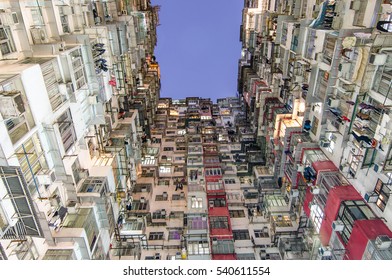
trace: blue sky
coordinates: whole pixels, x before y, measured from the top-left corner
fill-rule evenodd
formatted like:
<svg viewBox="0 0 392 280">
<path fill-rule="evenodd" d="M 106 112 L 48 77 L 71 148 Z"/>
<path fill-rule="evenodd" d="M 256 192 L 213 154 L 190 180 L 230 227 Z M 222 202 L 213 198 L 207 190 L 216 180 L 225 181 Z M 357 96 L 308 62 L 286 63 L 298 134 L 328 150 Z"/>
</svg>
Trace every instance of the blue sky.
<svg viewBox="0 0 392 280">
<path fill-rule="evenodd" d="M 238 61 L 241 54 L 241 45 L 239 39 L 239 34 L 243 4 L 243 0 L 151 0 L 152 4 L 161 6 L 159 15 L 161 24 L 158 28 L 158 42 L 154 52 L 161 69 L 161 97 L 183 98 L 188 96 L 209 97 L 214 101 L 218 98 L 236 95 L 237 83 Z"/>
</svg>

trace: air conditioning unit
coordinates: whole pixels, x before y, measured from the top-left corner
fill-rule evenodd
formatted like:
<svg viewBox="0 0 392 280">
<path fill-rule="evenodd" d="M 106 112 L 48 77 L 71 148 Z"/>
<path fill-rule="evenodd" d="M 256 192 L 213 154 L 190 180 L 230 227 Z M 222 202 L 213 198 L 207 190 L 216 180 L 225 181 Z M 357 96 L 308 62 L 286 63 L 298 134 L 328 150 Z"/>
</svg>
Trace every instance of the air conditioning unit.
<svg viewBox="0 0 392 280">
<path fill-rule="evenodd" d="M 4 25 L 11 26 L 19 23 L 19 20 L 16 12 L 13 12 L 9 9 L 0 9 L 0 19 L 2 24 Z"/>
<path fill-rule="evenodd" d="M 43 28 L 31 28 L 30 31 L 32 38 L 34 44 L 44 44 L 49 42 L 49 40 L 45 29 Z"/>
<path fill-rule="evenodd" d="M 217 245 L 218 243 L 218 239 L 216 238 L 212 238 L 212 245 Z"/>
<path fill-rule="evenodd" d="M 339 106 L 340 101 L 337 99 L 332 98 L 328 98 L 328 103 L 327 103 L 329 107 L 336 108 Z"/>
<path fill-rule="evenodd" d="M 351 2 L 350 5 L 350 9 L 357 11 L 359 11 L 361 6 L 361 0 L 355 0 Z"/>
<path fill-rule="evenodd" d="M 3 200 L 2 202 L 0 199 L 0 233 L 3 228 L 7 228 L 7 226 L 11 226 L 11 227 L 15 226 L 18 221 L 18 219 L 15 210 L 10 201 Z"/>
<path fill-rule="evenodd" d="M 67 207 L 68 213 L 73 214 L 75 214 L 77 211 L 80 205 L 75 201 L 70 201 L 67 203 Z"/>
<path fill-rule="evenodd" d="M 36 178 L 39 184 L 42 185 L 50 185 L 54 182 L 56 181 L 56 176 L 54 170 L 42 169 L 36 174 Z"/>
<path fill-rule="evenodd" d="M 277 63 L 277 64 L 281 62 L 281 58 L 275 58 L 275 63 Z"/>
<path fill-rule="evenodd" d="M 294 79 L 295 82 L 302 83 L 303 81 L 303 76 L 295 76 Z"/>
<path fill-rule="evenodd" d="M 319 186 L 314 185 L 316 186 L 311 186 L 311 193 L 314 195 L 318 195 L 320 193 L 320 189 Z"/>
<path fill-rule="evenodd" d="M 380 235 L 379 237 L 378 235 L 375 241 L 375 245 L 376 243 L 377 248 L 382 250 L 387 249 L 391 246 L 392 242 L 391 238 L 386 235 Z"/>
<path fill-rule="evenodd" d="M 328 257 L 332 256 L 332 251 L 330 247 L 328 246 L 324 247 L 320 247 L 318 250 L 320 256 L 324 257 Z"/>
<path fill-rule="evenodd" d="M 0 112 L 4 119 L 14 118 L 21 117 L 19 116 L 25 112 L 25 108 L 23 100 L 21 95 L 19 91 L 2 91 L 4 92 L 0 92 Z"/>
<path fill-rule="evenodd" d="M 214 201 L 209 201 L 209 208 L 214 208 Z"/>
<path fill-rule="evenodd" d="M 332 223 L 332 227 L 333 231 L 338 232 L 340 232 L 344 230 L 344 226 L 345 227 L 343 222 L 339 220 L 334 221 Z"/>
<path fill-rule="evenodd" d="M 373 192 L 368 192 L 370 193 L 365 193 L 364 198 L 365 201 L 369 203 L 376 203 L 378 199 L 379 195 L 377 193 Z"/>
<path fill-rule="evenodd" d="M 290 191 L 291 197 L 295 198 L 293 197 L 298 197 L 299 195 L 299 190 L 297 189 L 293 189 Z"/>
<path fill-rule="evenodd" d="M 90 105 L 96 105 L 98 102 L 98 97 L 96 96 L 88 96 L 88 101 Z"/>
<path fill-rule="evenodd" d="M 144 197 L 141 197 L 140 199 L 140 203 L 145 203 L 146 201 Z"/>
<path fill-rule="evenodd" d="M 386 62 L 387 58 L 387 54 L 380 54 L 372 53 L 369 58 L 369 63 L 373 65 L 384 65 Z"/>
<path fill-rule="evenodd" d="M 320 140 L 319 144 L 320 146 L 321 147 L 326 148 L 330 146 L 330 141 L 325 139 L 324 140 Z"/>
<path fill-rule="evenodd" d="M 297 167 L 297 171 L 300 172 L 304 172 L 304 170 L 305 166 L 301 164 L 298 164 Z"/>
<path fill-rule="evenodd" d="M 73 14 L 72 7 L 70 6 L 62 6 L 62 11 L 64 15 L 71 15 Z"/>
<path fill-rule="evenodd" d="M 74 88 L 72 82 L 69 82 L 65 83 L 59 83 L 59 90 L 60 94 L 61 94 L 68 97 L 69 98 L 74 92 Z"/>
</svg>

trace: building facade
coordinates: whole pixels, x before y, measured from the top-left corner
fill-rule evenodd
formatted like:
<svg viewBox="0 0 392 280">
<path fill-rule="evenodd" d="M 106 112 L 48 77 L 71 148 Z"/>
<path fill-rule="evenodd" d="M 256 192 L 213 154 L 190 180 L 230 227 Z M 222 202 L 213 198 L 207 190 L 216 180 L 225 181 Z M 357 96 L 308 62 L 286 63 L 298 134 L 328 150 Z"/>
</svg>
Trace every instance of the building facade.
<svg viewBox="0 0 392 280">
<path fill-rule="evenodd" d="M 240 37 L 242 49 L 238 65 L 238 96 L 217 99 L 188 97 L 178 100 L 160 96 L 160 68 L 153 51 L 156 45 L 159 7 L 146 0 L 106 0 L 24 1 L 0 2 L 0 258 L 5 259 L 139 259 L 189 260 L 392 259 L 392 207 L 389 198 L 392 188 L 391 113 L 392 97 L 389 93 L 392 77 L 390 73 L 392 38 L 389 32 L 392 9 L 389 1 L 373 0 L 284 0 L 244 0 Z"/>
</svg>

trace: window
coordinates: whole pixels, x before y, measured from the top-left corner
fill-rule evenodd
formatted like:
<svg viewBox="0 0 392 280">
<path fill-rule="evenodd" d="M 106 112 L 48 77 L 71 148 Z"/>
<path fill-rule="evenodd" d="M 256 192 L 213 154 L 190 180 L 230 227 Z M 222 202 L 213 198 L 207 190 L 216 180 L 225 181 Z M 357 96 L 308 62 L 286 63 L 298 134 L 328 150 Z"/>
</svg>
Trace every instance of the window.
<svg viewBox="0 0 392 280">
<path fill-rule="evenodd" d="M 255 255 L 252 253 L 245 253 L 241 254 L 236 254 L 237 260 L 255 260 Z"/>
<path fill-rule="evenodd" d="M 355 178 L 357 172 L 360 166 L 363 155 L 362 154 L 362 150 L 358 150 L 358 152 L 356 153 L 352 151 L 350 151 L 348 158 L 349 171 L 349 175 L 351 175 L 353 179 L 354 178 Z"/>
<path fill-rule="evenodd" d="M 31 12 L 32 21 L 33 25 L 35 25 L 40 26 L 44 24 L 41 12 L 38 8 L 35 8 L 30 10 Z"/>
<path fill-rule="evenodd" d="M 210 254 L 210 251 L 209 242 L 205 240 L 206 241 L 188 241 L 187 244 L 187 251 L 189 255 L 201 255 Z"/>
<path fill-rule="evenodd" d="M 249 240 L 250 238 L 249 231 L 247 230 L 233 230 L 233 234 L 234 240 Z"/>
<path fill-rule="evenodd" d="M 161 195 L 156 195 L 155 197 L 155 201 L 166 201 L 168 200 L 168 196 L 166 192 L 166 195 L 165 193 Z"/>
<path fill-rule="evenodd" d="M 352 232 L 353 227 L 355 220 L 366 220 L 375 218 L 374 214 L 369 207 L 364 201 L 360 200 L 354 200 L 350 201 L 343 201 L 339 209 L 338 215 L 338 219 L 344 223 L 344 230 L 339 233 L 344 243 L 347 244 Z"/>
<path fill-rule="evenodd" d="M 333 134 L 335 133 L 330 133 L 330 136 L 328 138 L 330 143 L 328 147 L 327 146 L 327 150 L 331 153 L 333 153 L 336 143 L 337 137 Z"/>
<path fill-rule="evenodd" d="M 267 238 L 269 237 L 268 228 L 268 227 L 263 228 L 265 229 L 255 230 L 254 229 L 254 234 L 255 238 Z"/>
<path fill-rule="evenodd" d="M 223 189 L 223 187 L 221 183 L 219 182 L 207 182 L 207 190 L 211 191 L 215 190 L 219 190 Z"/>
<path fill-rule="evenodd" d="M 211 217 L 210 218 L 210 228 L 213 229 L 227 229 L 229 228 L 228 221 L 228 217 L 222 216 L 213 216 Z"/>
<path fill-rule="evenodd" d="M 319 122 L 319 119 L 317 117 L 313 116 L 312 126 L 311 130 L 312 134 L 316 135 L 317 133 L 318 126 Z"/>
<path fill-rule="evenodd" d="M 163 240 L 164 234 L 163 232 L 151 232 L 149 235 L 149 240 Z"/>
<path fill-rule="evenodd" d="M 323 210 L 321 209 L 319 205 L 315 204 L 311 206 L 311 211 L 310 215 L 315 229 L 318 234 L 320 232 L 321 224 L 323 220 L 324 214 Z"/>
<path fill-rule="evenodd" d="M 174 172 L 183 172 L 184 171 L 183 167 L 181 167 L 175 166 L 174 168 Z"/>
<path fill-rule="evenodd" d="M 142 202 L 138 201 L 140 202 L 134 202 L 132 205 L 133 209 L 136 210 L 142 211 L 147 210 L 148 203 L 146 202 Z"/>
<path fill-rule="evenodd" d="M 203 199 L 202 198 L 192 197 L 191 200 L 191 208 L 202 208 L 203 206 L 202 207 L 203 203 Z"/>
<path fill-rule="evenodd" d="M 216 244 L 215 245 L 213 240 L 213 243 L 212 248 L 213 254 L 233 254 L 234 252 L 234 242 L 231 240 L 217 240 Z"/>
<path fill-rule="evenodd" d="M 371 148 L 366 148 L 366 149 L 363 160 L 362 164 L 362 168 L 369 167 L 371 167 L 374 163 L 374 161 L 376 157 L 377 153 L 377 149 Z"/>
<path fill-rule="evenodd" d="M 170 185 L 170 181 L 168 180 L 164 180 L 160 179 L 159 181 L 158 179 L 158 185 L 161 186 L 169 186 Z"/>
<path fill-rule="evenodd" d="M 213 199 L 209 199 L 209 204 L 211 208 L 211 206 L 216 207 L 225 207 L 226 205 L 226 200 L 223 198 L 217 198 Z"/>
<path fill-rule="evenodd" d="M 166 212 L 163 208 L 163 210 L 160 210 L 153 212 L 152 217 L 152 219 L 165 219 L 166 217 Z"/>
<path fill-rule="evenodd" d="M 219 158 L 214 158 L 216 157 L 212 158 L 207 158 L 205 161 L 205 163 L 209 164 L 214 163 L 219 163 L 220 162 Z"/>
<path fill-rule="evenodd" d="M 243 218 L 245 217 L 245 213 L 244 210 L 229 210 L 230 216 L 232 218 Z"/>
<path fill-rule="evenodd" d="M 27 185 L 33 181 L 33 177 L 32 172 L 35 176 L 40 170 L 47 168 L 47 164 L 41 144 L 37 134 L 34 134 L 30 139 L 23 143 L 23 144 L 16 152 L 20 166 L 25 178 Z M 37 188 L 33 187 L 29 190 L 35 192 Z M 25 155 L 24 151 L 27 153 Z M 31 171 L 30 169 L 31 166 Z M 24 145 L 24 149 L 23 148 Z"/>
<path fill-rule="evenodd" d="M 169 233 L 168 240 L 180 240 L 181 238 L 181 234 L 180 230 L 170 230 Z"/>
<path fill-rule="evenodd" d="M 74 180 L 76 184 L 76 186 L 81 179 L 82 179 L 81 176 L 81 168 L 80 163 L 78 158 L 76 158 L 76 159 L 72 166 L 72 169 Z"/>
<path fill-rule="evenodd" d="M 172 201 L 184 200 L 185 198 L 185 194 L 186 193 L 182 192 L 179 194 L 173 194 L 172 197 Z"/>
<path fill-rule="evenodd" d="M 69 108 L 67 111 L 60 116 L 57 120 L 57 122 L 64 147 L 65 152 L 68 152 L 69 150 L 73 145 L 77 139 L 76 134 L 73 123 L 71 113 Z"/>
<path fill-rule="evenodd" d="M 44 79 L 45 84 L 51 104 L 52 110 L 56 110 L 58 108 L 66 101 L 66 97 L 60 93 L 58 81 L 61 79 L 61 75 L 59 71 L 58 64 L 56 61 L 51 61 L 42 66 L 41 64 L 41 69 Z"/>
<path fill-rule="evenodd" d="M 374 192 L 378 194 L 378 198 L 376 202 L 376 204 L 381 211 L 384 211 L 387 203 L 388 203 L 389 197 L 391 192 L 390 188 L 386 185 L 379 179 L 378 180 L 376 184 Z"/>
<path fill-rule="evenodd" d="M 52 249 L 48 249 L 43 258 L 43 260 L 72 260 L 76 258 L 74 258 L 73 249 L 66 249 L 60 250 Z"/>
<path fill-rule="evenodd" d="M 224 182 L 226 184 L 235 184 L 236 183 L 235 179 L 225 179 Z"/>
<path fill-rule="evenodd" d="M 3 56 L 11 53 L 16 51 L 15 45 L 14 42 L 10 28 L 7 26 L 3 26 L 1 22 L 0 23 L 0 49 L 1 53 Z"/>
<path fill-rule="evenodd" d="M 221 169 L 219 168 L 206 168 L 205 171 L 205 175 L 208 176 L 217 176 L 222 175 Z"/>
<path fill-rule="evenodd" d="M 163 151 L 172 151 L 175 149 L 172 147 L 165 147 L 164 146 Z"/>
<path fill-rule="evenodd" d="M 198 230 L 207 229 L 207 217 L 197 216 L 188 216 L 187 219 L 187 224 L 189 229 Z"/>
<path fill-rule="evenodd" d="M 171 167 L 169 166 L 160 166 L 159 172 L 162 173 L 170 173 L 171 171 Z"/>
<path fill-rule="evenodd" d="M 74 76 L 76 83 L 76 89 L 80 89 L 82 87 L 86 84 L 85 78 L 85 74 L 83 65 L 81 57 L 82 57 L 82 54 L 80 49 L 78 49 L 72 52 L 71 52 L 70 56 L 72 59 L 72 64 Z"/>
</svg>

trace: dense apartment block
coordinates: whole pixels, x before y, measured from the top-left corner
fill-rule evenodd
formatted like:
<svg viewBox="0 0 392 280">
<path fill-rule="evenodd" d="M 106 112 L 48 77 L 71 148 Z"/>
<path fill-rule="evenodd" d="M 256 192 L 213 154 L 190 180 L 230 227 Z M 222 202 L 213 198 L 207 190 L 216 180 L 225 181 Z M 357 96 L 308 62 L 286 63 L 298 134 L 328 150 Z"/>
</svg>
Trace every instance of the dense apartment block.
<svg viewBox="0 0 392 280">
<path fill-rule="evenodd" d="M 392 104 L 391 85 L 392 51 L 391 23 L 392 7 L 389 1 L 373 0 L 245 0 L 240 30 L 241 54 L 238 64 L 237 96 L 217 99 L 186 97 L 180 100 L 160 96 L 160 67 L 153 50 L 157 43 L 158 8 L 148 0 L 104 0 L 24 1 L 0 2 L 0 259 L 7 259 L 246 260 L 318 259 L 327 260 L 392 259 L 392 207 L 389 199 L 392 188 Z"/>
<path fill-rule="evenodd" d="M 149 134 L 148 126 L 154 117 L 154 108 L 159 97 L 160 76 L 159 65 L 154 56 L 154 48 L 157 41 L 156 30 L 159 7 L 151 6 L 150 1 L 99 1 L 73 0 L 54 1 L 0 1 L 0 32 L 1 36 L 0 63 L 0 164 L 1 173 L 0 188 L 0 255 L 2 259 L 107 259 L 111 257 L 113 241 L 119 238 L 118 226 L 123 205 L 129 198 L 128 194 L 137 178 L 141 163 L 141 143 Z"/>
</svg>

